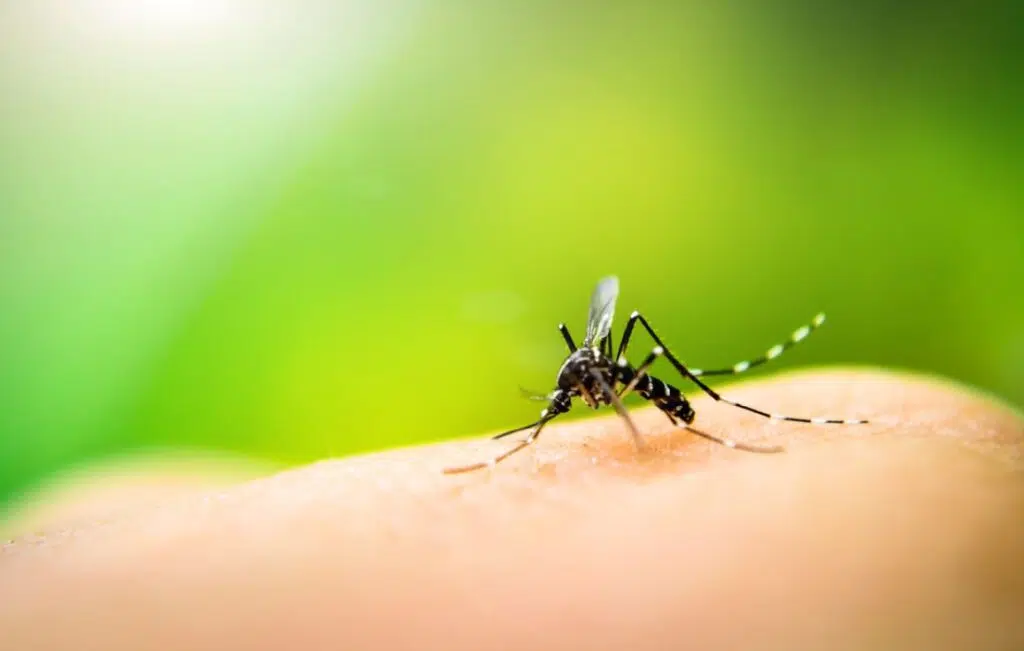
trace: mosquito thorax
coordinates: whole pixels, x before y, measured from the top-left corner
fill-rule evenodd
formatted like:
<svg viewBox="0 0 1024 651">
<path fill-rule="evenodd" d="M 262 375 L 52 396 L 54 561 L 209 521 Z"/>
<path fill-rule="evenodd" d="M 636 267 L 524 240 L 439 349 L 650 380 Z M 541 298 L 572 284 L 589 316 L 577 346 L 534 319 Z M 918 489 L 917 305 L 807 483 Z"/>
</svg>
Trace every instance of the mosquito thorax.
<svg viewBox="0 0 1024 651">
<path fill-rule="evenodd" d="M 590 369 L 604 366 L 604 358 L 595 348 L 580 348 L 569 355 L 560 368 L 557 377 L 557 387 L 564 391 L 570 391 L 582 383 L 589 385 Z"/>
</svg>

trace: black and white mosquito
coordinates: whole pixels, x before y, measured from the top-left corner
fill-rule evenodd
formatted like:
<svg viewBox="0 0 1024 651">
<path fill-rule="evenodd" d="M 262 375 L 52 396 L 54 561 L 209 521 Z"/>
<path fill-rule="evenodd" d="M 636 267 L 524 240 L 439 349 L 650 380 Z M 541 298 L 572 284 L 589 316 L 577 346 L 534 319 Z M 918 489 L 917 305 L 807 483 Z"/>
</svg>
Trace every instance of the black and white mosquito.
<svg viewBox="0 0 1024 651">
<path fill-rule="evenodd" d="M 557 376 L 557 388 L 545 396 L 532 396 L 549 402 L 537 421 L 496 435 L 495 440 L 529 429 L 529 434 L 516 445 L 487 461 L 444 469 L 447 474 L 461 473 L 493 466 L 534 443 L 547 423 L 570 410 L 572 398 L 578 397 L 595 410 L 603 404 L 613 406 L 626 424 L 638 449 L 643 449 L 643 440 L 622 401 L 630 392 L 635 392 L 658 407 L 672 423 L 708 440 L 734 449 L 759 453 L 783 452 L 782 446 L 762 446 L 745 444 L 706 433 L 691 427 L 696 413 L 679 389 L 649 374 L 648 370 L 657 359 L 664 356 L 684 379 L 688 379 L 713 399 L 772 420 L 828 425 L 837 424 L 865 424 L 867 420 L 797 417 L 773 413 L 725 398 L 705 384 L 700 378 L 705 376 L 736 375 L 766 363 L 801 341 L 825 322 L 825 314 L 818 314 L 810 323 L 795 330 L 787 341 L 773 346 L 758 358 L 740 362 L 728 368 L 703 370 L 687 367 L 668 349 L 643 316 L 637 310 L 631 314 L 622 337 L 615 352 L 611 329 L 619 286 L 618 279 L 612 275 L 599 281 L 591 298 L 585 336 L 578 348 L 565 324 L 560 324 L 558 328 L 570 351 Z M 644 328 L 656 344 L 639 366 L 630 365 L 625 355 L 637 322 Z"/>
</svg>

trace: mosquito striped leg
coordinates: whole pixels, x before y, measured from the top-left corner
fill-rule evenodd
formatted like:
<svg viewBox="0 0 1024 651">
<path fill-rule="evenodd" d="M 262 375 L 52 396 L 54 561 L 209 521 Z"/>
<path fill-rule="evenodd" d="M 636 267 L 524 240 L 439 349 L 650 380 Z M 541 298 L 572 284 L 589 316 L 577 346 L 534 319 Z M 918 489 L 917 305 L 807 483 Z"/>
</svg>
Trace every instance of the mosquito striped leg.
<svg viewBox="0 0 1024 651">
<path fill-rule="evenodd" d="M 575 352 L 577 349 L 577 347 L 567 327 L 564 323 L 560 323 L 558 326 L 559 331 L 571 352 Z"/>
<path fill-rule="evenodd" d="M 638 312 L 634 312 L 630 317 L 620 347 L 620 355 L 625 349 L 632 332 L 634 323 L 638 320 L 655 342 L 664 349 L 664 355 L 681 375 L 689 379 L 714 400 L 719 401 L 775 421 L 786 421 L 817 424 L 865 424 L 867 420 L 855 419 L 838 419 L 819 417 L 810 418 L 802 417 L 796 417 L 772 413 L 741 403 L 724 398 L 704 383 L 680 362 L 665 345 L 642 315 Z"/>
<path fill-rule="evenodd" d="M 443 470 L 443 474 L 458 474 L 482 469 L 494 466 L 502 461 L 532 444 L 539 436 L 544 426 L 548 421 L 552 420 L 555 416 L 546 414 L 535 424 L 536 426 L 525 439 L 506 451 L 485 462 L 480 462 L 463 466 L 449 467 Z M 526 428 L 520 428 L 502 434 L 493 438 L 497 438 L 519 431 Z"/>
<path fill-rule="evenodd" d="M 749 444 L 740 443 L 733 440 L 712 435 L 697 429 L 689 425 L 685 424 L 680 426 L 684 429 L 692 433 L 709 440 L 727 447 L 743 451 L 766 454 L 779 453 L 786 449 L 782 446 L 760 446 Z"/>
<path fill-rule="evenodd" d="M 640 434 L 630 416 L 628 411 L 619 397 L 597 369 L 591 369 L 591 373 L 600 387 L 614 407 L 622 419 L 626 422 L 638 451 L 642 451 L 646 447 Z"/>
<path fill-rule="evenodd" d="M 646 374 L 651 365 L 664 353 L 664 349 L 660 346 L 656 346 L 648 355 L 638 368 L 634 370 L 634 375 L 630 382 L 617 394 L 622 399 L 635 389 L 638 383 Z M 628 363 L 624 356 L 618 359 L 618 366 L 625 367 Z"/>
<path fill-rule="evenodd" d="M 696 377 L 704 376 L 731 375 L 739 374 L 763 364 L 780 356 L 783 352 L 804 340 L 807 336 L 822 325 L 825 321 L 824 313 L 818 313 L 811 322 L 795 330 L 787 341 L 776 345 L 770 348 L 761 356 L 752 360 L 739 362 L 728 368 L 708 370 L 696 369 L 690 369 L 690 373 Z"/>
</svg>

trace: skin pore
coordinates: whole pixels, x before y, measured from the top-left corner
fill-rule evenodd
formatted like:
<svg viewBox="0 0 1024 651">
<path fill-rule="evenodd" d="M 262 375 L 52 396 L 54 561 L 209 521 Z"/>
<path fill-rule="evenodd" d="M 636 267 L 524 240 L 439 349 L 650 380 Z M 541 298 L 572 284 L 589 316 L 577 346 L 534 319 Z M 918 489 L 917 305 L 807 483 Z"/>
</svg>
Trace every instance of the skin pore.
<svg viewBox="0 0 1024 651">
<path fill-rule="evenodd" d="M 817 370 L 728 385 L 723 395 L 782 413 L 871 419 L 866 426 L 823 426 L 775 423 L 695 395 L 696 427 L 748 443 L 786 445 L 784 454 L 760 455 L 722 448 L 671 426 L 658 410 L 640 407 L 631 413 L 649 449 L 640 455 L 615 413 L 547 426 L 537 443 L 493 468 L 449 477 L 441 469 L 487 459 L 516 442 L 475 439 L 332 460 L 256 479 L 148 501 L 109 517 L 8 544 L 0 558 L 0 623 L 5 649 L 611 649 L 1024 649 L 1024 419 L 1010 408 L 961 386 L 917 376 L 871 371 Z"/>
</svg>

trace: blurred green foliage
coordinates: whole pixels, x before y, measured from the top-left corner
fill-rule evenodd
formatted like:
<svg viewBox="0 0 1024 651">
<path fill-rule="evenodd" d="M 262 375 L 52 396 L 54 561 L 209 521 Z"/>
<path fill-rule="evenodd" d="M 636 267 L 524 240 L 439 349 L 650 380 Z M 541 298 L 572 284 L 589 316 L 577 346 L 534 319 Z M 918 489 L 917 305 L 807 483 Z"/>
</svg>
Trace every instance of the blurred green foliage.
<svg viewBox="0 0 1024 651">
<path fill-rule="evenodd" d="M 482 432 L 524 422 L 537 408 L 518 399 L 517 384 L 547 390 L 564 353 L 555 325 L 563 320 L 580 333 L 592 285 L 604 273 L 621 277 L 620 317 L 640 307 L 685 359 L 697 366 L 723 365 L 757 354 L 822 309 L 831 317 L 826 330 L 776 364 L 857 363 L 937 371 L 983 387 L 1024 403 L 1024 240 L 1019 22 L 996 5 L 796 3 L 755 8 L 735 3 L 504 3 L 380 2 L 213 3 L 170 12 L 173 3 L 102 1 L 77 12 L 51 1 L 0 8 L 0 503 L 53 472 L 95 456 L 152 446 L 225 449 L 291 462 Z"/>
</svg>

